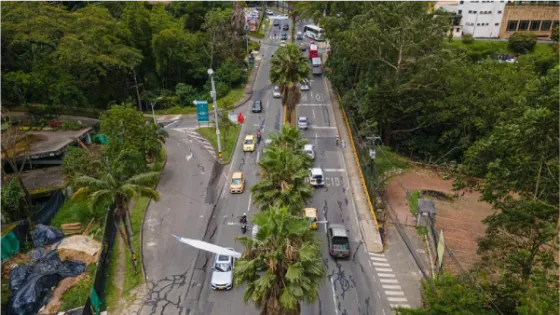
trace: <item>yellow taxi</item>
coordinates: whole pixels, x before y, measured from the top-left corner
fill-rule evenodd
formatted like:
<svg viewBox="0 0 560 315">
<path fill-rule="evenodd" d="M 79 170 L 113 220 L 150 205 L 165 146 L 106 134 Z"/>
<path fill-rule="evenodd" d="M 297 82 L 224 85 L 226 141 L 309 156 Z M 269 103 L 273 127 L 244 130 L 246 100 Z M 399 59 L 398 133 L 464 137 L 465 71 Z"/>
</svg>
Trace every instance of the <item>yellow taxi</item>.
<svg viewBox="0 0 560 315">
<path fill-rule="evenodd" d="M 234 172 L 231 179 L 230 186 L 230 193 L 243 193 L 244 189 L 244 176 L 242 172 Z"/>
<path fill-rule="evenodd" d="M 318 222 L 317 209 L 313 208 L 304 208 L 303 211 L 304 217 L 308 219 L 310 224 L 310 229 L 314 229 L 312 230 L 318 229 Z"/>
<path fill-rule="evenodd" d="M 243 143 L 243 151 L 246 152 L 251 152 L 255 150 L 255 136 L 253 135 L 247 135 L 244 140 Z"/>
</svg>

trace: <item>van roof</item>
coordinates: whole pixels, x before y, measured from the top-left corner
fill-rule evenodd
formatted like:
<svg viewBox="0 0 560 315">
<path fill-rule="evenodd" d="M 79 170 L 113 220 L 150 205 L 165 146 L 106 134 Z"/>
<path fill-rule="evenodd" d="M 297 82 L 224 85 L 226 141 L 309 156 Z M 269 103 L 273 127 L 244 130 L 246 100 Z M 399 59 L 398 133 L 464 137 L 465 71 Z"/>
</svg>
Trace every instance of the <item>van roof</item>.
<svg viewBox="0 0 560 315">
<path fill-rule="evenodd" d="M 313 168 L 310 170 L 313 175 L 323 175 L 322 169 L 320 168 Z"/>
<path fill-rule="evenodd" d="M 331 228 L 332 234 L 335 237 L 344 237 L 348 238 L 348 237 L 345 226 L 341 224 L 330 224 L 329 227 L 330 230 Z"/>
<path fill-rule="evenodd" d="M 317 45 L 313 44 L 311 44 L 309 48 L 311 50 L 318 50 Z"/>
<path fill-rule="evenodd" d="M 315 65 L 320 65 L 321 63 L 321 59 L 317 57 L 313 58 L 312 59 L 312 64 Z"/>
</svg>

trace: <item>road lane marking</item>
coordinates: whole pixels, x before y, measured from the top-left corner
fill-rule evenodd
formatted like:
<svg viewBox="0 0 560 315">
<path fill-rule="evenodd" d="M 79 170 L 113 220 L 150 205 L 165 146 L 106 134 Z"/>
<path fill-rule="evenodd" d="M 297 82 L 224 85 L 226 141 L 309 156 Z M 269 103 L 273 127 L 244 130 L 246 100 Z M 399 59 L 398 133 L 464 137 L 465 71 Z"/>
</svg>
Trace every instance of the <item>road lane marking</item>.
<svg viewBox="0 0 560 315">
<path fill-rule="evenodd" d="M 311 99 L 313 99 L 313 93 L 311 90 L 310 93 Z"/>
<path fill-rule="evenodd" d="M 314 120 L 316 117 L 314 109 L 312 111 L 313 115 Z"/>
<path fill-rule="evenodd" d="M 336 297 L 334 286 L 334 281 L 332 277 L 331 276 L 330 283 L 331 281 L 331 286 L 333 298 L 334 307 L 336 315 L 340 314 L 338 312 Z"/>
<path fill-rule="evenodd" d="M 260 156 L 260 151 L 258 151 L 257 154 L 256 162 L 259 162 Z"/>
<path fill-rule="evenodd" d="M 400 291 L 385 291 L 385 294 L 388 295 L 400 296 L 404 296 L 404 292 Z"/>
<path fill-rule="evenodd" d="M 374 267 L 375 266 L 386 267 L 390 267 L 390 264 L 389 263 L 373 262 Z"/>
<path fill-rule="evenodd" d="M 381 286 L 385 289 L 391 289 L 398 290 L 402 290 L 402 287 L 399 285 L 390 285 L 384 284 Z"/>
<path fill-rule="evenodd" d="M 324 172 L 345 172 L 345 169 L 323 169 Z"/>
<path fill-rule="evenodd" d="M 387 262 L 387 259 L 386 258 L 378 257 L 370 257 L 371 260 L 376 261 L 382 261 Z"/>
<path fill-rule="evenodd" d="M 392 268 L 381 268 L 375 267 L 375 270 L 381 272 L 393 272 Z"/>
<path fill-rule="evenodd" d="M 175 121 L 163 127 L 165 129 L 172 126 L 173 125 L 177 124 L 178 123 L 179 123 L 178 119 L 177 121 Z M 194 130 L 197 128 L 193 129 Z"/>
<path fill-rule="evenodd" d="M 380 277 L 389 278 L 396 278 L 396 276 L 392 273 L 378 273 L 376 274 Z"/>
<path fill-rule="evenodd" d="M 389 305 L 393 308 L 399 307 L 406 308 L 410 308 L 410 305 L 406 304 L 391 304 Z"/>
<path fill-rule="evenodd" d="M 252 198 L 252 194 L 250 194 L 249 203 L 248 202 L 247 212 L 251 211 L 250 210 Z"/>
<path fill-rule="evenodd" d="M 311 129 L 336 129 L 336 127 L 328 126 L 317 126 L 313 125 L 308 127 Z"/>
<path fill-rule="evenodd" d="M 370 257 L 371 256 L 375 256 L 384 257 L 384 254 L 372 253 L 374 252 L 369 252 Z"/>
<path fill-rule="evenodd" d="M 407 299 L 406 298 L 398 297 L 388 297 L 388 300 L 391 302 L 407 302 Z M 398 305 L 397 306 L 398 308 Z"/>
<path fill-rule="evenodd" d="M 267 110 L 269 107 L 269 100 L 267 100 L 266 105 Z"/>
<path fill-rule="evenodd" d="M 300 104 L 297 106 L 310 107 L 325 107 L 331 105 L 327 103 L 325 104 Z"/>
<path fill-rule="evenodd" d="M 385 283 L 398 283 L 398 280 L 396 279 L 380 279 L 380 282 Z"/>
</svg>

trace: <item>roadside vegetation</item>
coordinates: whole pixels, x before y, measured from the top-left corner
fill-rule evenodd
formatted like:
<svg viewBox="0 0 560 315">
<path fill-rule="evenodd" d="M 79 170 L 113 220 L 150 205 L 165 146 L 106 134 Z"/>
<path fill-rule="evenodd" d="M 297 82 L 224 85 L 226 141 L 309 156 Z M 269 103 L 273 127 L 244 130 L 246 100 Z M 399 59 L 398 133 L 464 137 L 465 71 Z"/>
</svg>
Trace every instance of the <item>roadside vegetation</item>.
<svg viewBox="0 0 560 315">
<path fill-rule="evenodd" d="M 559 112 L 558 91 L 559 80 L 558 45 L 537 44 L 532 35 L 518 34 L 508 42 L 485 42 L 476 40 L 448 41 L 447 36 L 452 17 L 441 11 L 429 11 L 429 2 L 362 2 L 349 4 L 337 2 L 310 3 L 300 14 L 315 16 L 324 10 L 326 17 L 317 17 L 330 42 L 331 52 L 325 66 L 333 70 L 327 74 L 335 89 L 340 92 L 346 113 L 360 131 L 359 143 L 368 143 L 366 137 L 379 136 L 383 145 L 415 161 L 431 164 L 445 164 L 453 169 L 455 189 L 474 189 L 482 194 L 482 200 L 491 204 L 498 211 L 484 220 L 487 229 L 477 245 L 481 261 L 463 275 L 444 275 L 424 283 L 424 308 L 416 310 L 399 310 L 399 314 L 458 314 L 463 312 L 486 314 L 558 314 L 558 297 L 557 264 L 553 258 L 557 253 L 559 169 L 557 133 Z M 519 54 L 515 63 L 498 61 L 498 54 Z M 377 144 L 369 147 L 382 150 Z"/>
</svg>

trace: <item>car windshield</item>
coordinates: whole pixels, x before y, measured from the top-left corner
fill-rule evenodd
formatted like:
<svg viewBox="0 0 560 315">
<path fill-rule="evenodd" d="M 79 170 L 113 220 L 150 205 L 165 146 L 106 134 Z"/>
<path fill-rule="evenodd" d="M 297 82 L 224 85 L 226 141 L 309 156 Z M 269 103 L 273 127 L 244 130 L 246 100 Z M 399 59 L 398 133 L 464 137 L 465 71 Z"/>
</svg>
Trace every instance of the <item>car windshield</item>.
<svg viewBox="0 0 560 315">
<path fill-rule="evenodd" d="M 223 272 L 227 272 L 232 270 L 231 265 L 232 264 L 226 263 L 216 263 L 215 265 L 215 269 L 218 271 Z"/>
<path fill-rule="evenodd" d="M 245 144 L 252 144 L 253 142 L 254 141 L 250 139 L 246 139 L 248 140 L 245 140 Z"/>
<path fill-rule="evenodd" d="M 320 180 L 324 179 L 323 178 L 322 175 L 313 175 L 313 179 Z"/>
<path fill-rule="evenodd" d="M 304 151 L 309 155 L 312 155 L 313 153 L 313 151 L 309 150 Z"/>
<path fill-rule="evenodd" d="M 303 117 L 300 117 L 299 120 L 301 122 L 307 122 L 307 118 Z"/>
<path fill-rule="evenodd" d="M 317 218 L 311 217 L 309 219 L 308 217 L 308 221 L 311 223 L 313 223 L 317 222 Z"/>
<path fill-rule="evenodd" d="M 233 178 L 232 180 L 232 184 L 241 184 L 241 179 L 239 178 Z"/>
</svg>

